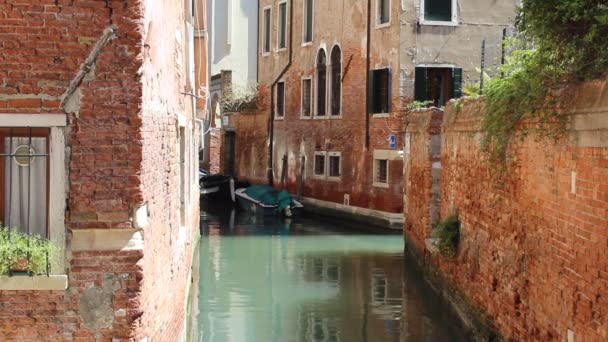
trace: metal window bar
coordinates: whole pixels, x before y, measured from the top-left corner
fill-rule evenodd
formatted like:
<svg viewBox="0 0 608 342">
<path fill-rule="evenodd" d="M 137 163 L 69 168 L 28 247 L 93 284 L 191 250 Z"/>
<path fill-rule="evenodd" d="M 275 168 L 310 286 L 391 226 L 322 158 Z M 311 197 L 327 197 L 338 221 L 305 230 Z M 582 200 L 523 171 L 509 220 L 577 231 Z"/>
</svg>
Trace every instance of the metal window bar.
<svg viewBox="0 0 608 342">
<path fill-rule="evenodd" d="M 13 197 L 13 182 L 15 181 L 13 171 L 14 162 L 21 167 L 25 167 L 17 163 L 17 158 L 25 158 L 27 161 L 27 187 L 26 198 L 27 207 L 26 226 L 26 234 L 31 235 L 30 221 L 31 213 L 31 205 L 32 163 L 35 158 L 43 158 L 47 167 L 46 169 L 48 173 L 48 131 L 45 136 L 46 140 L 44 154 L 34 150 L 32 145 L 33 131 L 33 127 L 26 127 L 20 128 L 8 127 L 8 134 L 4 139 L 8 138 L 8 152 L 4 151 L 0 151 L 0 158 L 4 158 L 4 169 L 8 168 L 8 179 L 5 177 L 4 191 L 8 191 L 8 203 L 5 203 L 5 212 L 8 216 L 4 218 L 7 224 L 9 242 L 11 239 L 11 233 L 13 229 L 12 213 Z M 15 129 L 27 129 L 27 153 L 17 152 L 22 145 L 15 146 L 14 139 L 24 137 L 20 135 L 15 135 Z M 46 275 L 49 276 L 50 272 L 50 265 L 48 253 L 46 254 Z M 48 220 L 44 228 L 45 234 L 45 238 L 49 239 Z M 28 264 L 30 261 L 30 255 L 29 251 L 30 243 L 28 239 L 28 252 L 26 257 Z M 47 207 L 45 212 L 48 216 L 48 201 L 45 201 Z M 9 276 L 13 275 L 12 269 L 9 268 Z M 1 131 L 7 129 L 0 127 Z"/>
</svg>

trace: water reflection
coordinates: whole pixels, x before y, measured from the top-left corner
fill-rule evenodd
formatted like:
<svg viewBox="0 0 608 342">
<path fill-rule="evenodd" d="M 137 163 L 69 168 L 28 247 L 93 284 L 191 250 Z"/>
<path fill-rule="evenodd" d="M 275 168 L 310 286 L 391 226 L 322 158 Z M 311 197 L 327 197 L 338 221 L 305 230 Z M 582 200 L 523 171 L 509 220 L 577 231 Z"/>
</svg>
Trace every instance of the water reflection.
<svg viewBox="0 0 608 342">
<path fill-rule="evenodd" d="M 465 340 L 458 323 L 436 301 L 430 290 L 420 281 L 418 276 L 404 267 L 403 242 L 400 235 L 343 234 L 340 227 L 309 219 L 290 222 L 247 217 L 239 213 L 233 216 L 234 224 L 230 225 L 230 217 L 207 217 L 200 252 L 201 277 L 199 291 L 198 315 L 195 340 L 209 342 L 236 341 L 240 342 L 273 341 L 281 342 L 328 341 L 457 341 Z"/>
</svg>

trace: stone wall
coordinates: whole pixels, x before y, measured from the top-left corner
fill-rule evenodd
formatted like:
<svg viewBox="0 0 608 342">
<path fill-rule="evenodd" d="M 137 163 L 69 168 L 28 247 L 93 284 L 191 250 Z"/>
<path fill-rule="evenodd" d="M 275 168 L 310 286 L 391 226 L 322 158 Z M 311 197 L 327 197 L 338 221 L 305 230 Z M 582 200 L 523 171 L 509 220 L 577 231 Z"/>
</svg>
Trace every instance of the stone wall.
<svg viewBox="0 0 608 342">
<path fill-rule="evenodd" d="M 432 227 L 424 214 L 431 205 L 428 194 L 429 174 L 417 169 L 428 169 L 428 154 L 423 147 L 411 150 L 423 155 L 412 157 L 412 172 L 406 174 L 408 184 L 420 184 L 428 190 L 408 189 L 406 214 L 412 213 L 423 217 L 406 217 L 405 234 L 410 241 L 411 248 L 419 253 L 429 269 L 437 271 L 453 291 L 447 293 L 464 307 L 475 308 L 480 316 L 487 315 L 494 323 L 494 329 L 509 340 L 548 340 L 563 341 L 573 337 L 578 341 L 602 341 L 608 338 L 608 304 L 604 295 L 608 289 L 608 259 L 605 252 L 608 242 L 608 86 L 604 80 L 569 88 L 565 113 L 572 115 L 572 124 L 568 136 L 557 141 L 530 135 L 513 143 L 509 151 L 512 156 L 504 174 L 497 173 L 480 150 L 479 139 L 481 135 L 479 126 L 483 103 L 467 101 L 459 111 L 447 105 L 442 129 L 441 160 L 441 218 L 457 211 L 461 221 L 461 240 L 455 259 L 447 259 L 430 252 L 433 248 L 425 240 L 431 236 Z"/>
</svg>

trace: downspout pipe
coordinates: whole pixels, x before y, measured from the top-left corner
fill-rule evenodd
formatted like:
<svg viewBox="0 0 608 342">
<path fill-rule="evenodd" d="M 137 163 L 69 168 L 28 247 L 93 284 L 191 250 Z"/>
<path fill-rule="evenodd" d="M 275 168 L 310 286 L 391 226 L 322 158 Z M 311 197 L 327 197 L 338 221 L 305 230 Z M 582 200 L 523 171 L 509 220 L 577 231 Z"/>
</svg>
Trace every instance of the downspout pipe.
<svg viewBox="0 0 608 342">
<path fill-rule="evenodd" d="M 293 51 L 293 0 L 290 0 L 289 9 L 290 18 L 289 21 L 289 53 L 288 62 L 286 65 L 272 83 L 270 89 L 270 112 L 268 125 L 269 129 L 268 155 L 267 174 L 267 179 L 270 186 L 274 186 L 273 167 L 274 141 L 274 118 L 275 114 L 274 97 L 274 89 L 276 85 L 290 67 L 292 63 Z"/>
<path fill-rule="evenodd" d="M 365 149 L 369 149 L 370 141 L 370 87 L 370 75 L 371 49 L 371 4 L 372 0 L 368 0 L 367 5 L 367 36 L 366 63 L 366 105 L 365 114 L 366 112 L 365 121 Z"/>
</svg>

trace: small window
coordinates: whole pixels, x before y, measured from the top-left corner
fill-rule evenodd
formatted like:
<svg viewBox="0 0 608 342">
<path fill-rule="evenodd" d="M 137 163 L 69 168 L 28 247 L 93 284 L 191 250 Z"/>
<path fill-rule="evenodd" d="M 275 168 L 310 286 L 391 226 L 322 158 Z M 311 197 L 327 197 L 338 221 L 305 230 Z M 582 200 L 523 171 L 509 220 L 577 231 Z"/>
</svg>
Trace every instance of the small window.
<svg viewBox="0 0 608 342">
<path fill-rule="evenodd" d="M 287 4 L 288 3 L 284 2 L 279 3 L 278 20 L 278 50 L 286 48 L 287 16 Z"/>
<path fill-rule="evenodd" d="M 313 38 L 313 12 L 314 0 L 304 0 L 304 6 L 303 13 L 304 11 L 303 26 L 303 43 L 312 42 Z"/>
<path fill-rule="evenodd" d="M 449 22 L 453 20 L 452 18 L 453 14 L 452 1 L 454 0 L 424 0 L 424 20 L 429 21 L 445 21 Z"/>
<path fill-rule="evenodd" d="M 281 81 L 277 83 L 276 100 L 276 113 L 277 117 L 284 117 L 285 111 L 285 83 Z"/>
<path fill-rule="evenodd" d="M 374 163 L 374 183 L 383 184 L 388 184 L 388 160 L 384 159 L 376 159 Z"/>
<path fill-rule="evenodd" d="M 320 177 L 325 176 L 325 162 L 326 156 L 325 152 L 315 152 L 314 163 L 314 175 Z"/>
<path fill-rule="evenodd" d="M 270 43 L 271 13 L 271 8 L 269 7 L 264 9 L 264 20 L 263 25 L 264 23 L 263 34 L 264 34 L 263 39 L 263 53 L 270 53 Z"/>
<path fill-rule="evenodd" d="M 369 93 L 370 99 L 369 103 L 371 113 L 390 113 L 390 70 L 386 67 L 385 69 L 371 70 L 370 83 L 371 89 Z"/>
<path fill-rule="evenodd" d="M 340 47 L 336 45 L 332 50 L 331 55 L 331 116 L 339 116 L 341 111 L 341 89 L 342 83 L 341 76 L 342 78 L 341 52 Z"/>
<path fill-rule="evenodd" d="M 329 157 L 329 177 L 340 177 L 341 175 L 341 157 L 340 153 L 336 152 L 330 152 Z"/>
<path fill-rule="evenodd" d="M 312 83 L 310 78 L 307 78 L 302 80 L 301 99 L 301 116 L 305 117 L 309 117 L 311 114 L 311 93 Z"/>
<path fill-rule="evenodd" d="M 421 67 L 415 67 L 415 100 L 420 102 L 431 101 L 435 107 L 439 107 L 444 106 L 451 98 L 460 98 L 462 95 L 462 86 L 463 72 L 461 68 L 443 68 Z"/>
<path fill-rule="evenodd" d="M 378 24 L 388 24 L 390 21 L 390 0 L 377 0 L 378 2 L 378 16 L 377 20 Z"/>
<path fill-rule="evenodd" d="M 316 116 L 326 116 L 326 99 L 327 83 L 326 85 L 327 77 L 327 67 L 326 65 L 327 63 L 325 51 L 322 48 L 319 52 L 317 60 L 317 94 L 316 92 L 317 101 Z"/>
</svg>

